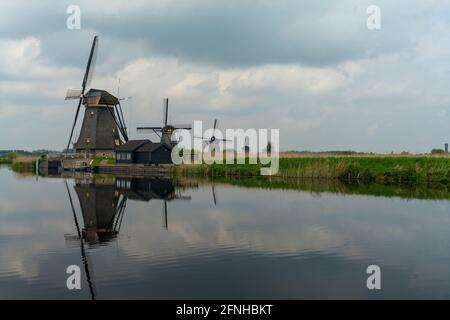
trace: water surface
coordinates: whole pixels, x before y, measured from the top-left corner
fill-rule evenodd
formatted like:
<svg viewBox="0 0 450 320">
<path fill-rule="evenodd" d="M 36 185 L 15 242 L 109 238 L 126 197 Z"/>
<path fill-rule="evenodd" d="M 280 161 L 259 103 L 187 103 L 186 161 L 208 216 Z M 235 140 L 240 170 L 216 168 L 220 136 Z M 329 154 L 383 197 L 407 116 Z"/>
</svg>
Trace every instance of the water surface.
<svg viewBox="0 0 450 320">
<path fill-rule="evenodd" d="M 46 177 L 20 175 L 0 166 L 0 299 L 311 299 L 450 298 L 450 202 L 445 199 L 415 199 L 413 195 L 409 197 L 389 197 L 360 193 L 353 186 L 352 192 L 311 191 L 302 186 L 302 190 L 268 189 L 240 181 L 241 185 L 183 179 L 175 181 L 168 179 L 132 179 L 108 176 Z M 366 267 L 372 264 L 378 264 L 382 270 L 382 290 L 370 292 L 366 286 Z M 68 290 L 66 286 L 66 267 L 77 264 L 82 269 L 82 290 Z"/>
</svg>

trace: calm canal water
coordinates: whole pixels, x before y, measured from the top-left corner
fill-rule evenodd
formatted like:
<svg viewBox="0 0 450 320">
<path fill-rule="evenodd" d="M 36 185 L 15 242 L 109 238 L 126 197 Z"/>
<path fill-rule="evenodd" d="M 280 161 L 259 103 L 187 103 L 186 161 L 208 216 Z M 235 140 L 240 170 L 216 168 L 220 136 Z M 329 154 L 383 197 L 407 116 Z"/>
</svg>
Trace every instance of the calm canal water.
<svg viewBox="0 0 450 320">
<path fill-rule="evenodd" d="M 339 193 L 241 187 L 224 184 L 193 181 L 152 180 L 80 176 L 66 179 L 22 176 L 0 167 L 0 299 L 163 299 L 313 299 L 450 298 L 450 202 L 446 200 L 425 200 Z M 366 267 L 372 264 L 380 265 L 382 272 L 382 290 L 370 292 L 366 286 Z M 82 270 L 81 290 L 68 290 L 66 286 L 66 267 L 77 264 Z"/>
</svg>

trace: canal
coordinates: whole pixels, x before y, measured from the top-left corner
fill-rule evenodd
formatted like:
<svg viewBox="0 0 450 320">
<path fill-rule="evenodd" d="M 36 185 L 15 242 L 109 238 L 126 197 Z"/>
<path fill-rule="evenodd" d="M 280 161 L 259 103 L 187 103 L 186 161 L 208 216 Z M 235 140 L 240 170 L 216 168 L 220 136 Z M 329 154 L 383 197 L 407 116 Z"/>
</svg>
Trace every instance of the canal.
<svg viewBox="0 0 450 320">
<path fill-rule="evenodd" d="M 148 179 L 106 176 L 79 175 L 68 177 L 38 177 L 17 173 L 0 166 L 0 299 L 332 299 L 450 298 L 450 201 L 444 196 L 425 196 L 399 192 L 358 192 L 358 188 L 371 189 L 366 186 L 347 188 L 310 188 L 304 184 L 299 188 L 286 188 L 242 181 L 212 181 L 189 178 L 167 179 Z M 366 269 L 371 265 L 378 265 L 381 270 L 381 290 L 368 290 Z M 68 266 L 80 266 L 81 274 L 81 290 L 69 290 L 66 285 Z"/>
</svg>

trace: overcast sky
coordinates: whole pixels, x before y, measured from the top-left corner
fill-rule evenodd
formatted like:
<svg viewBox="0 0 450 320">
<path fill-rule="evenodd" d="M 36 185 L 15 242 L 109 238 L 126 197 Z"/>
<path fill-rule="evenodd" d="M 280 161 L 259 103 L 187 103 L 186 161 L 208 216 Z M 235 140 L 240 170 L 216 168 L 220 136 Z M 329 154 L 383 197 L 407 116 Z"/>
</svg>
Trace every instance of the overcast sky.
<svg viewBox="0 0 450 320">
<path fill-rule="evenodd" d="M 92 87 L 105 89 L 115 94 L 121 78 L 120 96 L 133 98 L 122 105 L 132 138 L 145 138 L 133 128 L 142 125 L 160 125 L 162 121 L 162 98 L 170 97 L 169 120 L 174 123 L 184 123 L 194 120 L 203 120 L 212 125 L 214 118 L 220 119 L 220 128 L 279 128 L 281 150 L 349 150 L 382 152 L 399 151 L 423 152 L 443 146 L 450 138 L 450 3 L 436 0 L 322 0 L 318 1 L 274 0 L 92 1 L 14 1 L 0 0 L 0 149 L 61 149 L 65 147 L 76 108 L 76 101 L 64 101 L 66 89 L 80 87 L 93 35 L 99 35 L 99 50 Z M 66 26 L 67 8 L 71 3 L 81 7 L 81 30 L 69 30 Z M 381 7 L 381 30 L 368 30 L 366 9 L 371 3 Z"/>
</svg>

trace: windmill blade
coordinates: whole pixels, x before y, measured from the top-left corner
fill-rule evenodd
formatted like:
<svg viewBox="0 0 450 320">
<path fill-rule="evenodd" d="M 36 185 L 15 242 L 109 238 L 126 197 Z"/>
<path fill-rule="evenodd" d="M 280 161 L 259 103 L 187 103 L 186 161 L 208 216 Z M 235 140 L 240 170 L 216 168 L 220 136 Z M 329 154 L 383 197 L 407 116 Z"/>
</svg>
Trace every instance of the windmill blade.
<svg viewBox="0 0 450 320">
<path fill-rule="evenodd" d="M 93 277 L 93 273 L 90 272 L 90 270 L 88 262 L 88 257 L 84 248 L 84 245 L 81 231 L 79 225 L 75 209 L 73 202 L 66 179 L 65 178 L 65 183 L 66 189 L 68 194 L 71 207 L 78 235 L 78 238 L 80 242 L 80 246 L 82 259 L 84 266 L 87 280 L 92 300 L 96 300 L 96 291 L 95 282 Z"/>
<path fill-rule="evenodd" d="M 83 98 L 80 96 L 78 105 L 75 116 L 71 131 L 69 139 L 67 144 L 66 151 L 66 155 L 67 155 L 72 138 L 74 129 L 75 129 L 76 124 L 80 109 L 82 101 Z"/>
<path fill-rule="evenodd" d="M 231 142 L 234 140 L 220 139 L 219 139 L 213 136 L 214 137 L 210 137 L 212 138 L 206 140 L 209 140 L 210 143 L 227 142 Z"/>
<path fill-rule="evenodd" d="M 124 138 L 127 143 L 129 139 L 128 137 L 127 126 L 126 128 L 125 120 L 122 109 L 120 102 L 119 101 L 118 108 L 119 112 L 120 110 L 120 114 L 118 114 L 118 116 L 122 124 L 123 128 L 122 127 L 123 133 L 124 134 L 125 134 Z"/>
<path fill-rule="evenodd" d="M 82 94 L 82 90 L 76 89 L 68 89 L 66 93 L 65 101 L 66 100 L 73 100 L 78 99 L 80 98 Z"/>
<path fill-rule="evenodd" d="M 217 199 L 215 191 L 215 187 L 216 186 L 212 185 L 212 191 L 214 203 L 214 205 L 217 205 Z"/>
<path fill-rule="evenodd" d="M 64 179 L 65 184 L 67 193 L 68 193 L 69 200 L 74 218 L 75 223 L 77 231 L 78 237 L 78 239 L 81 239 L 82 236 L 81 233 L 77 217 L 75 209 L 71 195 L 68 184 L 66 179 Z"/>
<path fill-rule="evenodd" d="M 164 128 L 160 127 L 137 127 L 136 130 L 137 128 L 137 133 L 150 133 L 156 131 L 160 131 Z"/>
<path fill-rule="evenodd" d="M 87 65 L 82 85 L 83 91 L 82 93 L 84 93 L 84 89 L 88 86 L 89 86 L 92 79 L 93 73 L 94 71 L 98 48 L 98 36 L 95 36 L 92 45 Z"/>
<path fill-rule="evenodd" d="M 218 120 L 216 118 L 215 120 L 213 130 L 212 136 L 214 136 L 214 134 L 218 124 Z"/>
<path fill-rule="evenodd" d="M 162 227 L 166 229 L 167 231 L 168 227 L 167 212 L 167 202 L 168 201 L 164 200 L 162 206 Z"/>
<path fill-rule="evenodd" d="M 170 99 L 166 98 L 163 101 L 163 122 L 164 126 L 167 126 L 168 120 L 168 100 Z"/>
<path fill-rule="evenodd" d="M 172 126 L 177 130 L 190 130 L 192 129 L 192 125 L 188 124 L 177 124 Z"/>
<path fill-rule="evenodd" d="M 75 141 L 73 141 L 71 142 L 72 146 L 74 146 L 77 140 L 78 132 L 75 132 Z"/>
<path fill-rule="evenodd" d="M 126 143 L 128 140 L 128 136 L 126 130 L 126 128 L 124 128 L 124 125 L 121 120 L 118 109 L 116 104 L 113 111 L 112 108 L 107 108 L 111 115 L 118 129 L 122 136 Z"/>
</svg>

